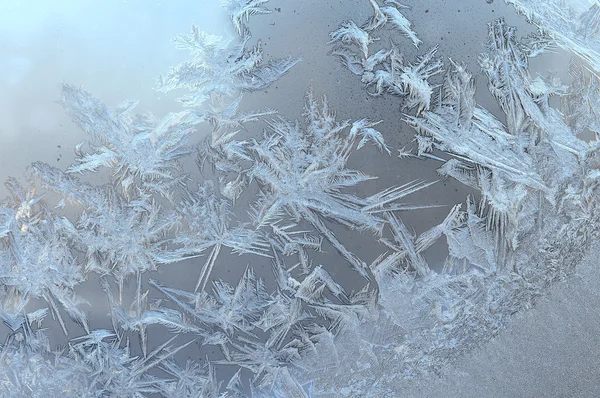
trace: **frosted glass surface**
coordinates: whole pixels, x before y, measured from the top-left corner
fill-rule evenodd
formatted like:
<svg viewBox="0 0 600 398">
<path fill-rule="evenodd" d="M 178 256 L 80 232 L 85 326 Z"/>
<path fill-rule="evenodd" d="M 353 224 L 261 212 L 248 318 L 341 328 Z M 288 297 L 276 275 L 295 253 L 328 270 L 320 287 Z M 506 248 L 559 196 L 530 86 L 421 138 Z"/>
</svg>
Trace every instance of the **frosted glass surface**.
<svg viewBox="0 0 600 398">
<path fill-rule="evenodd" d="M 598 236 L 600 61 L 600 3 L 596 0 L 491 0 L 399 2 L 395 0 L 327 1 L 249 0 L 155 1 L 29 1 L 0 3 L 0 171 L 6 183 L 0 190 L 0 343 L 0 397 L 90 396 L 241 397 L 337 397 L 478 396 L 552 395 L 571 387 L 593 396 L 595 349 L 584 357 L 569 349 L 566 334 L 586 337 L 595 326 L 585 305 L 593 302 L 593 242 Z M 526 381 L 557 376 L 567 365 L 555 357 L 582 357 L 564 386 Z M 554 327 L 552 307 L 573 317 L 571 329 Z M 550 328 L 560 348 L 546 352 L 539 331 Z M 523 373 L 529 362 L 509 356 L 519 352 L 536 361 L 539 373 Z M 504 387 L 486 373 L 523 380 Z M 581 296 L 567 305 L 555 303 L 574 291 Z M 531 338 L 529 352 L 517 343 Z M 519 333 L 512 344 L 506 333 Z"/>
</svg>

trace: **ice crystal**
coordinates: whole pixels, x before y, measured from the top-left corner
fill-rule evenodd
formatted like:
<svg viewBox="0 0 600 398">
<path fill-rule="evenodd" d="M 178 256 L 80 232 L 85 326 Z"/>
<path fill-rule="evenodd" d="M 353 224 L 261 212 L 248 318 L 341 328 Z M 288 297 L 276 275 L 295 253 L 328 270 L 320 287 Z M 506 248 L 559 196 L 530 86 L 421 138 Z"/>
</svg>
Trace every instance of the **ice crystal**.
<svg viewBox="0 0 600 398">
<path fill-rule="evenodd" d="M 135 200 L 129 201 L 111 186 L 95 187 L 80 182 L 72 176 L 41 162 L 37 162 L 32 165 L 33 172 L 42 180 L 45 187 L 62 195 L 67 199 L 84 207 L 75 226 L 71 225 L 68 230 L 70 239 L 78 244 L 87 257 L 86 269 L 102 275 L 112 274 L 119 283 L 119 290 L 121 294 L 123 284 L 129 276 L 156 268 L 158 264 L 171 263 L 181 259 L 179 254 L 167 248 L 168 242 L 167 233 L 177 225 L 178 217 L 171 212 L 167 213 L 154 201 L 145 196 Z"/>
<path fill-rule="evenodd" d="M 566 116 L 566 122 L 575 134 L 582 133 L 586 128 L 597 134 L 600 134 L 600 116 L 595 108 L 593 104 L 597 103 L 600 98 L 600 81 L 597 75 L 591 72 L 584 67 L 581 62 L 573 62 L 571 68 L 571 72 L 573 76 L 573 81 L 562 98 L 563 110 Z"/>
<path fill-rule="evenodd" d="M 176 48 L 190 51 L 193 60 L 184 62 L 170 70 L 166 76 L 159 78 L 157 89 L 166 92 L 182 88 L 186 89 L 191 92 L 179 100 L 186 106 L 199 108 L 208 100 L 217 101 L 222 98 L 235 98 L 240 92 L 262 90 L 277 80 L 296 64 L 300 60 L 289 57 L 263 63 L 263 50 L 260 42 L 251 49 L 246 48 L 249 37 L 242 39 L 227 39 L 202 32 L 194 25 L 190 34 L 179 36 L 174 40 Z M 238 3 L 236 0 L 230 3 Z"/>
<path fill-rule="evenodd" d="M 375 0 L 370 0 L 374 10 L 374 15 L 361 29 L 352 21 L 346 21 L 342 23 L 339 29 L 330 33 L 331 39 L 329 43 L 340 43 L 330 53 L 339 57 L 341 62 L 353 73 L 360 76 L 363 83 L 368 87 L 375 86 L 375 90 L 369 93 L 376 96 L 386 93 L 406 98 L 405 107 L 410 108 L 417 107 L 419 113 L 424 109 L 429 109 L 434 87 L 428 82 L 429 78 L 441 72 L 442 68 L 442 61 L 434 59 L 438 47 L 432 48 L 413 63 L 406 63 L 398 46 L 392 41 L 389 49 L 381 49 L 370 56 L 369 51 L 369 45 L 378 40 L 370 35 L 387 24 L 399 30 L 410 39 L 417 48 L 421 41 L 411 29 L 411 24 L 398 10 L 398 5 L 393 2 L 393 6 L 380 7 Z M 352 44 L 360 48 L 361 52 L 357 53 L 351 48 Z"/>
<path fill-rule="evenodd" d="M 130 357 L 128 343 L 121 347 L 122 340 L 107 330 L 94 330 L 84 336 L 71 340 L 66 355 L 51 352 L 47 338 L 43 331 L 34 329 L 31 323 L 42 321 L 44 313 L 35 312 L 18 316 L 1 315 L 2 319 L 12 329 L 12 334 L 2 348 L 2 355 L 0 359 L 0 390 L 5 397 L 43 397 L 47 396 L 80 397 L 114 396 L 127 397 L 138 397 L 160 392 L 167 381 L 151 375 L 147 371 L 163 362 L 185 346 L 170 348 L 171 340 L 158 347 L 144 359 Z M 55 360 L 50 358 L 56 354 Z"/>
<path fill-rule="evenodd" d="M 184 247 L 179 251 L 183 257 L 194 256 L 210 250 L 207 261 L 203 267 L 195 289 L 203 290 L 208 281 L 221 247 L 230 247 L 234 252 L 243 253 L 252 253 L 260 255 L 266 255 L 266 250 L 268 246 L 258 232 L 252 229 L 241 226 L 233 228 L 229 226 L 232 216 L 229 200 L 217 197 L 210 181 L 206 181 L 199 189 L 197 193 L 188 193 L 186 199 L 181 203 L 179 211 L 188 228 L 185 234 L 173 240 Z"/>
<path fill-rule="evenodd" d="M 256 208 L 255 222 L 260 225 L 280 219 L 283 210 L 296 219 L 303 219 L 312 224 L 361 275 L 368 277 L 368 269 L 365 263 L 343 245 L 325 223 L 323 217 L 357 230 L 370 230 L 376 233 L 382 229 L 383 220 L 373 214 L 375 210 L 416 190 L 392 189 L 368 198 L 361 198 L 343 191 L 372 178 L 358 171 L 347 169 L 346 165 L 354 147 L 360 148 L 368 139 L 381 149 L 388 151 L 380 133 L 372 128 L 375 124 L 363 119 L 352 123 L 348 121 L 336 122 L 325 97 L 320 105 L 310 91 L 306 97 L 304 116 L 306 129 L 302 129 L 298 122 L 294 123 L 281 118 L 270 123 L 270 132 L 266 132 L 262 141 L 254 141 L 249 146 L 249 152 L 254 161 L 249 173 L 250 178 L 257 181 L 263 187 Z M 347 136 L 341 133 L 350 127 Z M 362 140 L 355 145 L 357 138 L 362 136 Z"/>
<path fill-rule="evenodd" d="M 141 178 L 142 187 L 166 193 L 175 184 L 181 179 L 174 174 L 182 169 L 178 160 L 191 152 L 186 146 L 187 141 L 193 130 L 193 123 L 187 120 L 185 113 L 170 114 L 158 122 L 152 115 L 134 115 L 130 112 L 138 102 L 130 100 L 113 111 L 86 91 L 64 84 L 62 88 L 62 96 L 61 103 L 74 122 L 90 136 L 93 153 L 84 153 L 78 145 L 76 163 L 67 170 L 71 173 L 96 172 L 100 166 L 114 168 L 114 174 L 126 193 L 134 183 L 135 178 Z"/>
<path fill-rule="evenodd" d="M 600 32 L 600 6 L 597 1 L 578 0 L 574 1 L 556 0 L 547 1 L 535 0 L 504 0 L 509 4 L 514 5 L 516 9 L 554 39 L 558 45 L 573 53 L 588 65 L 597 74 L 600 69 L 600 47 L 597 39 Z"/>
<path fill-rule="evenodd" d="M 387 23 L 391 24 L 393 28 L 398 30 L 408 37 L 417 48 L 422 41 L 417 37 L 415 32 L 411 28 L 411 22 L 402 15 L 395 6 L 388 6 L 380 8 L 382 12 L 387 18 Z"/>
<path fill-rule="evenodd" d="M 254 15 L 271 13 L 272 12 L 263 6 L 269 0 L 222 0 L 222 4 L 226 9 L 231 18 L 235 31 L 241 36 L 250 34 L 249 30 L 245 24 L 248 22 L 250 16 Z"/>
<path fill-rule="evenodd" d="M 67 331 L 59 310 L 59 304 L 70 317 L 87 329 L 87 318 L 80 305 L 87 302 L 75 295 L 74 288 L 84 281 L 85 277 L 77 261 L 73 245 L 69 238 L 73 226 L 69 221 L 54 214 L 40 196 L 36 196 L 33 187 L 26 189 L 13 179 L 9 179 L 6 184 L 13 194 L 13 200 L 0 205 L 0 217 L 2 228 L 0 232 L 0 278 L 2 282 L 2 310 L 17 314 L 23 311 L 31 299 L 42 299 L 46 301 L 65 332 Z"/>
<path fill-rule="evenodd" d="M 375 41 L 375 39 L 370 37 L 368 32 L 357 26 L 355 22 L 350 20 L 351 21 L 346 21 L 341 24 L 339 29 L 330 33 L 330 43 L 340 42 L 344 44 L 353 44 L 361 50 L 363 57 L 367 58 L 368 52 L 368 45 Z"/>
</svg>

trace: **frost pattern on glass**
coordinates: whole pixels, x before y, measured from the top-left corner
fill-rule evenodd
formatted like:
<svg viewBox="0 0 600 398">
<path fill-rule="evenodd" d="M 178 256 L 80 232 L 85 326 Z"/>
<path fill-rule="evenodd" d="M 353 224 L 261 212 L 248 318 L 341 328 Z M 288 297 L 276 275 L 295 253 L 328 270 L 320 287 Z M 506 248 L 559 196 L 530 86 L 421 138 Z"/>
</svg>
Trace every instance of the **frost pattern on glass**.
<svg viewBox="0 0 600 398">
<path fill-rule="evenodd" d="M 134 100 L 112 110 L 86 91 L 64 84 L 60 103 L 73 121 L 87 136 L 88 153 L 78 144 L 76 163 L 63 171 L 42 162 L 33 162 L 26 186 L 11 178 L 5 183 L 13 196 L 0 204 L 0 317 L 10 331 L 0 354 L 0 395 L 8 397 L 97 396 L 233 397 L 392 396 L 402 381 L 440 368 L 497 333 L 513 313 L 531 306 L 549 284 L 572 271 L 592 239 L 598 238 L 599 122 L 597 115 L 600 64 L 597 54 L 599 4 L 586 2 L 507 0 L 540 27 L 539 33 L 522 38 L 502 18 L 489 24 L 488 46 L 478 59 L 491 93 L 505 115 L 506 124 L 476 103 L 474 77 L 460 61 L 436 59 L 437 45 L 408 63 L 395 42 L 371 54 L 376 31 L 386 26 L 401 33 L 399 39 L 416 48 L 422 44 L 403 13 L 407 7 L 394 0 L 369 0 L 373 14 L 362 26 L 348 19 L 330 34 L 331 53 L 362 81 L 369 95 L 393 94 L 407 113 L 401 117 L 415 132 L 416 149 L 392 148 L 373 120 L 338 121 L 326 100 L 306 93 L 303 121 L 290 121 L 270 110 L 239 112 L 244 93 L 265 88 L 288 72 L 299 61 L 292 58 L 264 62 L 260 43 L 249 50 L 248 16 L 268 13 L 265 0 L 223 0 L 238 37 L 229 40 L 208 35 L 193 26 L 191 34 L 174 39 L 177 46 L 191 51 L 192 57 L 159 79 L 158 90 L 186 89 L 190 93 L 180 101 L 188 108 L 161 118 L 133 113 Z M 402 211 L 435 207 L 399 201 L 437 181 L 403 181 L 370 196 L 355 194 L 354 187 L 375 177 L 348 167 L 350 156 L 369 143 L 386 156 L 414 157 L 437 163 L 441 178 L 453 178 L 477 192 L 451 207 L 441 223 L 417 235 L 402 218 Z M 94 274 L 107 298 L 113 330 L 91 329 L 83 308 L 87 303 L 74 292 Z M 552 74 L 534 77 L 529 74 L 528 61 L 559 45 L 574 54 L 569 85 Z M 203 256 L 194 291 L 165 285 L 152 271 Z M 339 225 L 380 242 L 384 252 L 370 265 L 333 233 Z M 328 244 L 365 283 L 352 292 L 338 281 L 328 265 L 314 261 Z M 62 352 L 54 352 L 42 326 L 49 312 L 67 334 L 64 312 L 82 329 Z M 218 256 L 227 250 L 247 257 L 249 263 L 237 285 L 213 277 Z M 209 356 L 180 363 L 175 357 L 193 343 L 220 350 L 219 359 Z M 426 252 L 442 238 L 449 250 L 442 272 L 435 272 L 426 260 Z M 193 184 L 180 164 L 184 157 L 196 153 L 199 169 L 212 168 L 203 181 Z M 258 275 L 250 260 L 265 257 L 272 263 L 274 289 Z M 268 123 L 262 135 L 239 141 L 237 133 L 258 120 Z M 176 336 L 155 347 L 149 346 L 148 333 L 162 327 Z M 187 143 L 202 122 L 213 128 L 196 150 Z M 109 171 L 109 184 L 94 186 L 84 179 L 99 170 Z M 140 340 L 141 356 L 131 355 L 129 337 Z M 237 368 L 230 380 L 222 380 L 221 367 Z M 128 298 L 125 286 L 134 279 L 136 292 Z M 562 97 L 559 110 L 550 104 L 552 95 Z M 596 137 L 588 142 L 577 137 L 588 130 Z M 444 73 L 438 88 L 429 80 Z M 41 298 L 48 308 L 30 308 Z"/>
</svg>

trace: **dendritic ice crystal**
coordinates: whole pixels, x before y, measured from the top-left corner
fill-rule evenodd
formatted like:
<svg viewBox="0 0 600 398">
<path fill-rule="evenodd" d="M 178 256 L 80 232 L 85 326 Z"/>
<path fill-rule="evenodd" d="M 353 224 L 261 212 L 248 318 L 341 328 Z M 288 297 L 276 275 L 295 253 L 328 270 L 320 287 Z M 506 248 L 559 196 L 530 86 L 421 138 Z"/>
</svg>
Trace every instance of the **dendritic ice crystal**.
<svg viewBox="0 0 600 398">
<path fill-rule="evenodd" d="M 190 57 L 157 79 L 157 91 L 183 90 L 182 110 L 159 117 L 135 113 L 136 100 L 111 108 L 83 89 L 64 83 L 59 103 L 88 140 L 75 148 L 75 163 L 62 170 L 39 161 L 30 165 L 27 182 L 8 177 L 6 185 L 12 196 L 0 204 L 0 317 L 9 330 L 0 353 L 0 397 L 376 397 L 393 396 L 405 380 L 435 371 L 496 334 L 516 311 L 529 308 L 551 283 L 572 271 L 593 239 L 598 238 L 600 162 L 600 3 L 596 0 L 505 0 L 539 29 L 524 38 L 501 18 L 488 24 L 488 41 L 477 62 L 504 119 L 478 104 L 474 74 L 460 59 L 441 59 L 438 44 L 424 43 L 407 17 L 411 8 L 393 0 L 368 0 L 372 14 L 362 23 L 345 20 L 323 40 L 350 73 L 347 77 L 373 97 L 389 96 L 403 112 L 399 118 L 414 131 L 415 150 L 394 148 L 367 113 L 352 120 L 339 120 L 319 88 L 307 88 L 301 120 L 289 120 L 273 110 L 241 111 L 245 93 L 267 90 L 271 84 L 294 73 L 299 57 L 266 60 L 260 41 L 252 45 L 249 17 L 270 13 L 266 0 L 222 0 L 236 34 L 231 38 L 212 36 L 193 25 L 191 33 L 174 38 L 176 47 L 190 52 Z M 403 203 L 437 181 L 410 179 L 387 182 L 388 187 L 370 195 L 358 194 L 357 186 L 377 178 L 354 168 L 351 157 L 369 144 L 383 156 L 414 157 L 436 165 L 440 179 L 453 178 L 473 191 L 462 203 L 452 203 L 442 222 L 418 235 L 403 218 L 404 212 L 438 207 L 431 203 Z M 94 329 L 83 308 L 91 304 L 78 291 L 91 278 L 107 299 L 113 330 Z M 532 75 L 529 61 L 559 47 L 571 55 L 569 80 L 551 73 Z M 194 291 L 166 284 L 157 272 L 200 257 Z M 239 254 L 247 265 L 238 283 L 217 279 L 220 256 Z M 382 252 L 371 264 L 336 231 L 377 242 Z M 55 322 L 71 338 L 67 347 L 58 351 L 44 330 Z M 426 252 L 441 242 L 448 252 L 441 271 L 428 264 Z M 357 290 L 345 285 L 327 262 L 342 264 L 363 286 Z M 195 343 L 212 354 L 183 361 L 180 355 Z M 186 174 L 183 161 L 196 155 L 199 176 Z M 210 126 L 212 133 L 196 146 L 191 143 L 200 126 Z M 109 170 L 109 183 L 93 185 L 95 173 Z M 259 261 L 273 266 L 270 280 L 253 264 Z M 171 336 L 154 347 L 147 335 Z M 252 126 L 253 122 L 266 123 L 262 135 Z M 133 349 L 131 340 L 139 341 L 141 350 Z M 386 43 L 379 34 L 393 37 Z"/>
</svg>

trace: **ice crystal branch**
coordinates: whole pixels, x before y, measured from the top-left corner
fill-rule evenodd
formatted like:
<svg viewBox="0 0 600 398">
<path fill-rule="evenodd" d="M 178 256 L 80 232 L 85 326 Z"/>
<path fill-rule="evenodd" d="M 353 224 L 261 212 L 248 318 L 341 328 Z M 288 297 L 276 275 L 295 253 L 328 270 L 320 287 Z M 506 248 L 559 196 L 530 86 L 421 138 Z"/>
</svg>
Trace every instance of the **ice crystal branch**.
<svg viewBox="0 0 600 398">
<path fill-rule="evenodd" d="M 179 160 L 192 152 L 186 145 L 193 130 L 193 122 L 183 113 L 171 113 L 159 121 L 150 115 L 135 115 L 131 113 L 137 102 L 133 101 L 127 102 L 113 111 L 86 91 L 64 84 L 62 88 L 62 96 L 61 103 L 71 118 L 91 139 L 90 145 L 93 153 L 84 153 L 79 145 L 76 150 L 76 164 L 67 169 L 69 173 L 95 172 L 101 167 L 112 168 L 117 181 L 122 185 L 124 192 L 128 192 L 133 185 L 136 178 L 140 178 L 142 187 L 168 194 L 173 185 L 181 182 L 181 178 L 175 174 L 182 171 Z"/>
<path fill-rule="evenodd" d="M 121 292 L 123 283 L 129 276 L 155 268 L 159 264 L 172 263 L 181 259 L 177 253 L 167 248 L 169 242 L 168 233 L 177 226 L 179 219 L 178 215 L 163 210 L 156 202 L 147 197 L 141 197 L 136 200 L 130 201 L 110 186 L 99 188 L 80 182 L 74 177 L 44 163 L 37 162 L 32 165 L 33 173 L 43 181 L 43 186 L 60 194 L 65 198 L 82 206 L 83 210 L 74 227 L 69 228 L 69 235 L 86 254 L 87 260 L 86 269 L 102 275 L 111 274 L 117 279 Z"/>
<path fill-rule="evenodd" d="M 370 36 L 374 31 L 389 23 L 412 40 L 413 44 L 417 47 L 421 42 L 410 28 L 410 23 L 398 10 L 398 5 L 391 1 L 390 6 L 380 7 L 375 0 L 370 0 L 375 13 L 361 29 L 352 21 L 346 21 L 341 24 L 339 29 L 330 33 L 331 39 L 329 43 L 340 43 L 331 51 L 332 55 L 338 56 L 343 65 L 353 73 L 360 76 L 363 83 L 368 87 L 375 86 L 375 91 L 369 93 L 376 96 L 387 93 L 406 98 L 405 107 L 410 108 L 417 107 L 417 113 L 429 108 L 433 87 L 429 84 L 428 79 L 442 71 L 442 60 L 433 60 L 438 47 L 433 48 L 413 63 L 406 63 L 398 47 L 394 42 L 390 43 L 391 48 L 378 50 L 375 54 L 369 55 L 369 45 L 377 39 Z M 350 45 L 356 45 L 361 51 L 357 54 Z"/>
<path fill-rule="evenodd" d="M 254 161 L 249 173 L 250 178 L 257 181 L 262 188 L 260 198 L 256 206 L 255 220 L 258 226 L 281 218 L 283 210 L 296 219 L 303 219 L 312 224 L 361 275 L 366 276 L 366 264 L 345 248 L 324 222 L 323 217 L 354 229 L 377 232 L 381 230 L 383 220 L 370 213 L 370 209 L 379 208 L 404 196 L 409 192 L 395 192 L 383 201 L 379 196 L 363 199 L 343 191 L 371 178 L 358 171 L 346 169 L 346 165 L 358 137 L 363 137 L 357 146 L 361 147 L 368 138 L 383 150 L 387 149 L 380 133 L 373 129 L 374 124 L 363 119 L 353 123 L 336 121 L 325 98 L 320 105 L 309 91 L 306 98 L 305 111 L 305 130 L 298 124 L 280 118 L 269 123 L 271 132 L 266 132 L 262 141 L 253 141 L 249 146 L 249 152 Z M 351 132 L 345 136 L 341 133 L 349 127 Z"/>
<path fill-rule="evenodd" d="M 263 6 L 269 0 L 222 0 L 221 3 L 226 8 L 234 27 L 235 31 L 241 36 L 245 36 L 250 34 L 249 30 L 246 25 L 251 15 L 267 14 L 272 12 Z"/>
<path fill-rule="evenodd" d="M 577 0 L 573 1 L 557 0 L 546 1 L 536 0 L 505 0 L 507 4 L 512 4 L 518 12 L 526 16 L 528 20 L 534 23 L 556 41 L 557 44 L 566 50 L 574 53 L 596 74 L 600 73 L 600 46 L 597 39 L 600 32 L 600 6 L 597 1 Z"/>
<path fill-rule="evenodd" d="M 164 362 L 186 346 L 175 348 L 169 347 L 173 339 L 159 346 L 143 359 L 130 356 L 128 343 L 121 349 L 122 340 L 108 330 L 94 330 L 82 337 L 71 340 L 65 353 L 51 351 L 47 338 L 43 332 L 32 328 L 32 323 L 43 319 L 44 314 L 38 312 L 14 317 L 0 315 L 14 333 L 3 346 L 0 358 L 0 390 L 5 397 L 30 397 L 41 398 L 46 396 L 81 397 L 113 396 L 128 397 L 141 397 L 154 393 L 159 393 L 167 381 L 149 374 L 149 370 Z"/>
<path fill-rule="evenodd" d="M 212 102 L 236 97 L 242 92 L 254 91 L 264 89 L 282 76 L 300 60 L 289 57 L 263 63 L 263 51 L 260 42 L 251 49 L 246 49 L 247 37 L 241 41 L 232 39 L 228 40 L 202 32 L 194 24 L 191 34 L 179 36 L 174 39 L 176 48 L 190 51 L 192 59 L 172 68 L 168 74 L 158 80 L 157 89 L 164 92 L 168 92 L 182 88 L 191 92 L 179 100 L 186 106 L 200 108 L 207 101 Z"/>
<path fill-rule="evenodd" d="M 181 216 L 187 227 L 187 233 L 175 238 L 173 242 L 184 246 L 178 250 L 182 257 L 195 256 L 210 250 L 207 261 L 203 267 L 195 289 L 204 290 L 222 246 L 227 247 L 238 253 L 252 253 L 263 256 L 267 256 L 268 246 L 258 231 L 243 226 L 235 227 L 230 226 L 233 216 L 228 199 L 220 198 L 215 194 L 211 181 L 206 181 L 201 185 L 196 193 L 188 193 L 186 198 L 179 206 Z"/>
<path fill-rule="evenodd" d="M 191 293 L 180 290 L 165 287 L 154 281 L 150 281 L 151 285 L 155 287 L 177 305 L 181 311 L 181 318 L 185 317 L 189 320 L 186 326 L 203 337 L 203 344 L 215 344 L 221 346 L 226 356 L 229 357 L 229 349 L 227 345 L 241 336 L 252 336 L 255 322 L 259 320 L 262 314 L 272 303 L 272 298 L 267 294 L 263 282 L 255 277 L 251 270 L 247 269 L 243 277 L 235 288 L 222 281 L 216 281 L 213 285 L 214 294 L 211 295 L 205 291 Z"/>
<path fill-rule="evenodd" d="M 329 44 L 334 43 L 338 41 L 346 45 L 353 44 L 360 49 L 363 57 L 367 58 L 369 50 L 368 46 L 377 39 L 370 37 L 368 32 L 358 27 L 354 21 L 349 20 L 349 21 L 342 22 L 339 29 L 330 33 L 330 39 Z"/>
<path fill-rule="evenodd" d="M 600 79 L 594 74 L 589 71 L 579 62 L 573 62 L 571 66 L 571 73 L 573 80 L 562 100 L 563 107 L 563 111 L 566 116 L 566 120 L 575 135 L 583 132 L 586 128 L 600 135 L 600 116 L 597 109 L 594 105 L 600 101 Z"/>
<path fill-rule="evenodd" d="M 9 179 L 6 184 L 13 194 L 13 200 L 0 205 L 0 284 L 2 291 L 2 310 L 17 313 L 23 312 L 30 299 L 42 299 L 46 301 L 66 334 L 67 330 L 59 309 L 59 304 L 72 319 L 87 329 L 87 317 L 79 305 L 86 304 L 85 300 L 75 295 L 74 288 L 85 280 L 83 271 L 76 261 L 76 254 L 70 238 L 73 225 L 66 219 L 53 214 L 41 196 L 36 196 L 33 186 L 25 190 L 15 179 Z"/>
</svg>

